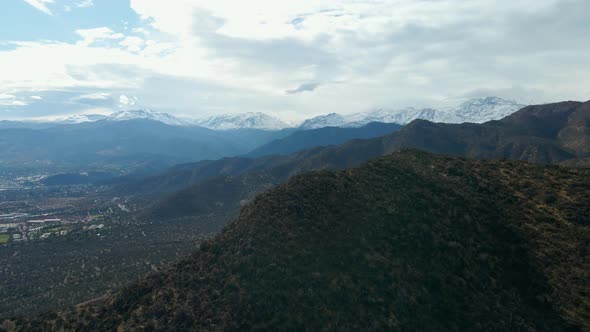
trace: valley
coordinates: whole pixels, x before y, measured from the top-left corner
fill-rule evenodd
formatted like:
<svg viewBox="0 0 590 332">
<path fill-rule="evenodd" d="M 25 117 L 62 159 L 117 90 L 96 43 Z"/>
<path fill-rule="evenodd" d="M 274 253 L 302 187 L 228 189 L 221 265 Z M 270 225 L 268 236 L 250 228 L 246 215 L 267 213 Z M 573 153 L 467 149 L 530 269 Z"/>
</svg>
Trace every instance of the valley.
<svg viewBox="0 0 590 332">
<path fill-rule="evenodd" d="M 140 200 L 114 196 L 103 186 L 83 185 L 79 186 L 42 187 L 1 191 L 0 218 L 0 309 L 1 316 L 37 313 L 56 307 L 71 305 L 97 297 L 126 285 L 142 275 L 152 273 L 168 266 L 171 262 L 192 252 L 200 242 L 218 232 L 224 224 L 224 216 L 192 218 L 165 223 L 137 218 L 147 203 Z"/>
</svg>

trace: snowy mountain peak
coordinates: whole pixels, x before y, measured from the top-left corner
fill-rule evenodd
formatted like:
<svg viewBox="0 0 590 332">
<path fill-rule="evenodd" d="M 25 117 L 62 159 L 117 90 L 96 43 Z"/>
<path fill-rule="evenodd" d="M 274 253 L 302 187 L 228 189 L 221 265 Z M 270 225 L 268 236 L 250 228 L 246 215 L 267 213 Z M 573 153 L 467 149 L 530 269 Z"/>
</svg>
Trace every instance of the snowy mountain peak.
<svg viewBox="0 0 590 332">
<path fill-rule="evenodd" d="M 335 113 L 330 113 L 330 114 L 318 116 L 304 121 L 300 126 L 300 128 L 305 129 L 315 129 L 325 127 L 337 127 L 346 125 L 349 121 L 345 116 Z"/>
<path fill-rule="evenodd" d="M 454 115 L 458 118 L 459 122 L 465 122 L 482 123 L 488 121 L 501 119 L 517 111 L 526 106 L 513 101 L 495 97 L 486 97 L 484 98 L 473 99 L 463 103 L 454 111 Z"/>
<path fill-rule="evenodd" d="M 504 99 L 498 97 L 490 96 L 491 97 L 487 97 L 471 99 L 461 104 L 462 107 L 468 105 L 489 105 L 496 104 L 494 105 L 501 104 L 514 104 L 515 102 L 510 100 Z"/>
<path fill-rule="evenodd" d="M 251 113 L 231 114 L 213 116 L 209 118 L 195 121 L 196 125 L 216 130 L 248 129 L 278 130 L 290 127 L 288 124 L 275 117 L 259 112 L 249 112 Z"/>
<path fill-rule="evenodd" d="M 380 109 L 364 112 L 346 115 L 342 115 L 334 113 L 318 116 L 304 121 L 299 127 L 303 129 L 313 129 L 331 126 L 340 127 L 361 127 L 373 122 L 406 124 L 416 119 L 423 119 L 431 121 L 438 121 L 440 117 L 439 112 L 433 109 L 418 109 L 411 107 L 398 110 Z"/>
<path fill-rule="evenodd" d="M 422 119 L 432 121 L 438 121 L 440 112 L 430 108 L 418 109 L 412 107 L 408 107 L 400 110 L 391 110 L 381 109 L 364 113 L 358 113 L 353 116 L 360 119 L 350 124 L 353 126 L 363 126 L 371 122 L 395 123 L 404 125 L 416 119 Z"/>
<path fill-rule="evenodd" d="M 492 120 L 497 120 L 505 117 L 513 113 L 526 106 L 512 101 L 496 97 L 487 97 L 485 98 L 473 99 L 465 102 L 453 109 L 447 110 L 438 110 L 430 108 L 421 108 L 408 107 L 401 109 L 379 109 L 367 112 L 356 113 L 347 115 L 342 115 L 334 113 L 318 116 L 307 120 L 302 123 L 300 128 L 305 129 L 312 129 L 330 126 L 347 127 L 361 127 L 371 122 L 394 123 L 404 125 L 416 119 L 421 119 L 434 122 L 457 123 L 469 122 L 480 123 Z"/>
<path fill-rule="evenodd" d="M 106 121 L 125 121 L 142 119 L 156 121 L 169 125 L 180 126 L 185 126 L 191 124 L 186 120 L 181 119 L 167 113 L 159 112 L 148 110 L 131 110 L 129 111 L 122 111 L 116 112 L 105 118 Z"/>
</svg>

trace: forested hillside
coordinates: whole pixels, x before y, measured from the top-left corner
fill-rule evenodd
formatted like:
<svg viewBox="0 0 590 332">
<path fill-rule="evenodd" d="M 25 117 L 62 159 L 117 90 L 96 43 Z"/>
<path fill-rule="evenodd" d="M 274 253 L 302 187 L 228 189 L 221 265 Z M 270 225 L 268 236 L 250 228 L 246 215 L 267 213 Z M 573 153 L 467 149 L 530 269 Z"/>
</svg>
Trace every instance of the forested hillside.
<svg viewBox="0 0 590 332">
<path fill-rule="evenodd" d="M 199 251 L 164 273 L 157 274 L 129 287 L 98 304 L 82 306 L 25 320 L 7 321 L 4 327 L 62 329 L 118 329 L 277 330 L 345 330 L 372 329 L 437 331 L 458 330 L 504 330 L 572 331 L 590 328 L 590 307 L 586 290 L 589 267 L 590 170 L 537 165 L 515 161 L 481 161 L 439 156 L 412 150 L 404 150 L 351 170 L 314 172 L 296 177 L 284 184 L 259 196 L 241 212 L 240 217 L 213 240 L 202 245 Z"/>
</svg>

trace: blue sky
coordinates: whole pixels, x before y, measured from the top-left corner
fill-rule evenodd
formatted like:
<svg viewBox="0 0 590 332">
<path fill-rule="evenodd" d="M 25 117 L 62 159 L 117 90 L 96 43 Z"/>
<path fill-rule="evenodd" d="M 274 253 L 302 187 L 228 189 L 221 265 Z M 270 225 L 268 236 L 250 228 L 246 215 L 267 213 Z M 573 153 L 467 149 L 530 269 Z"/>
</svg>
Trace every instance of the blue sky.
<svg viewBox="0 0 590 332">
<path fill-rule="evenodd" d="M 87 1 L 80 0 L 62 1 L 45 5 L 51 11 L 52 15 L 46 13 L 21 0 L 10 0 L 2 3 L 2 19 L 0 23 L 0 41 L 23 41 L 56 40 L 67 42 L 75 42 L 78 38 L 75 29 L 88 29 L 103 26 L 108 26 L 119 31 L 127 26 L 137 26 L 140 22 L 138 16 L 130 7 L 129 1 L 121 0 L 110 0 Z"/>
<path fill-rule="evenodd" d="M 351 113 L 376 108 L 399 108 L 407 106 L 447 107 L 469 98 L 494 95 L 527 103 L 590 99 L 590 44 L 586 40 L 590 32 L 586 16 L 590 9 L 590 2 L 585 0 L 483 0 L 477 1 L 449 0 L 252 0 L 247 2 L 231 0 L 7 0 L 0 3 L 0 119 L 56 117 L 77 113 L 109 113 L 123 109 L 146 108 L 194 117 L 223 113 L 263 111 L 291 121 L 329 112 Z"/>
</svg>

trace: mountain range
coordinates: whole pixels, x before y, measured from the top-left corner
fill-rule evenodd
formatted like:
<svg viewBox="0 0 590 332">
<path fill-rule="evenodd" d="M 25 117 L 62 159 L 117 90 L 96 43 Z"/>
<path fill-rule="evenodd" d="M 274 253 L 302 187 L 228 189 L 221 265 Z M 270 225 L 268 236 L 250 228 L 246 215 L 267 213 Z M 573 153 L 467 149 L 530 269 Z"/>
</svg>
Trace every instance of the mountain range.
<svg viewBox="0 0 590 332">
<path fill-rule="evenodd" d="M 475 123 L 481 123 L 492 120 L 498 120 L 517 111 L 526 106 L 515 102 L 495 97 L 485 97 L 487 98 L 473 99 L 465 102 L 456 108 L 448 110 L 438 110 L 430 108 L 419 109 L 410 107 L 399 110 L 395 110 L 379 109 L 368 112 L 356 113 L 348 115 L 342 115 L 334 113 L 309 119 L 303 122 L 300 127 L 306 129 L 312 129 L 330 126 L 345 127 L 359 127 L 371 122 L 394 123 L 404 125 L 414 120 L 419 119 L 435 122 L 454 123 L 462 123 L 466 122 Z"/>
<path fill-rule="evenodd" d="M 62 117 L 55 119 L 51 122 L 61 124 L 75 124 L 87 122 L 91 122 L 103 120 L 107 118 L 107 116 L 102 114 L 76 114 L 65 117 Z"/>
<path fill-rule="evenodd" d="M 148 110 L 127 110 L 125 111 L 121 111 L 115 112 L 109 115 L 97 114 L 75 114 L 64 117 L 59 117 L 50 121 L 46 120 L 38 120 L 34 122 L 61 124 L 77 124 L 89 122 L 105 121 L 114 122 L 137 120 L 147 120 L 159 122 L 173 126 L 189 126 L 193 124 L 188 120 L 182 119 L 167 113 Z"/>
<path fill-rule="evenodd" d="M 232 114 L 218 115 L 205 119 L 192 121 L 195 125 L 217 130 L 246 129 L 281 130 L 291 126 L 275 117 L 260 112 L 252 113 Z"/>
<path fill-rule="evenodd" d="M 513 161 L 469 160 L 410 150 L 402 150 L 350 170 L 313 172 L 297 177 L 259 196 L 242 210 L 240 216 L 213 240 L 202 243 L 196 253 L 178 262 L 168 270 L 145 278 L 112 295 L 78 306 L 28 319 L 14 319 L 4 322 L 5 327 L 15 330 L 307 330 L 463 331 L 468 330 L 510 331 L 577 331 L 590 329 L 590 307 L 587 302 L 588 236 L 587 217 L 590 213 L 590 170 L 546 166 Z"/>
<path fill-rule="evenodd" d="M 433 110 L 411 111 L 407 109 L 402 112 L 379 111 L 368 113 L 359 113 L 349 117 L 334 115 L 354 122 L 337 122 L 334 127 L 325 127 L 329 121 L 320 126 L 317 121 L 313 126 L 304 123 L 301 127 L 293 128 L 276 118 L 260 113 L 248 113 L 237 115 L 222 115 L 203 120 L 182 119 L 166 113 L 144 110 L 122 111 L 106 116 L 95 114 L 76 115 L 49 122 L 24 122 L 0 121 L 0 150 L 3 154 L 0 167 L 4 169 L 25 169 L 35 174 L 44 173 L 50 175 L 65 173 L 60 179 L 75 178 L 78 173 L 106 171 L 114 175 L 157 170 L 174 164 L 242 155 L 252 157 L 276 154 L 284 155 L 313 147 L 337 144 L 356 138 L 370 138 L 390 133 L 399 128 L 395 122 L 403 123 L 415 118 L 437 118 L 439 113 Z M 495 118 L 500 114 L 512 112 L 514 104 L 495 98 L 488 98 L 462 105 L 461 112 L 463 119 L 472 119 L 478 116 Z M 77 177 L 89 181 L 93 177 Z M 306 127 L 323 127 L 310 130 Z M 60 183 L 52 180 L 48 183 Z"/>
<path fill-rule="evenodd" d="M 157 218 L 175 218 L 212 212 L 216 209 L 236 210 L 257 193 L 286 180 L 291 176 L 314 170 L 354 167 L 370 159 L 388 154 L 403 148 L 416 148 L 426 151 L 480 159 L 507 158 L 545 164 L 579 165 L 590 165 L 590 102 L 563 102 L 554 104 L 529 106 L 503 119 L 480 124 L 467 123 L 461 124 L 450 124 L 434 123 L 423 120 L 416 120 L 391 134 L 376 138 L 363 140 L 353 140 L 337 146 L 318 147 L 286 155 L 277 155 L 254 158 L 238 157 L 180 165 L 158 175 L 126 184 L 124 190 L 146 194 L 171 193 L 191 183 L 195 185 L 172 194 L 155 203 L 150 213 Z"/>
<path fill-rule="evenodd" d="M 515 102 L 495 97 L 487 97 L 466 101 L 454 109 L 446 110 L 438 110 L 430 108 L 421 109 L 410 107 L 399 109 L 379 109 L 370 111 L 344 115 L 332 113 L 311 118 L 296 126 L 292 125 L 273 116 L 259 112 L 253 112 L 237 114 L 224 114 L 202 119 L 181 118 L 167 113 L 145 110 L 137 110 L 119 111 L 107 116 L 98 114 L 76 114 L 51 120 L 19 121 L 0 121 L 0 128 L 9 128 L 58 124 L 72 124 L 101 121 L 124 121 L 141 119 L 155 121 L 174 126 L 198 126 L 216 130 L 256 129 L 263 130 L 279 130 L 296 127 L 304 130 L 328 127 L 361 127 L 373 122 L 388 123 L 394 123 L 404 125 L 416 119 L 422 119 L 435 122 L 456 123 L 470 122 L 477 123 L 500 119 L 517 111 L 525 106 Z"/>
<path fill-rule="evenodd" d="M 31 168 L 34 172 L 55 173 L 77 171 L 107 171 L 125 173 L 157 164 L 163 167 L 185 162 L 207 159 L 213 159 L 244 154 L 259 146 L 278 138 L 288 135 L 289 131 L 236 130 L 221 132 L 201 127 L 169 125 L 162 122 L 141 118 L 137 119 L 125 117 L 126 113 L 107 118 L 99 121 L 31 128 L 12 128 L 0 130 L 0 150 L 2 154 L 0 161 L 0 167 L 16 169 Z M 128 118 L 124 122 L 115 119 Z M 167 121 L 165 116 L 159 119 Z"/>
</svg>

